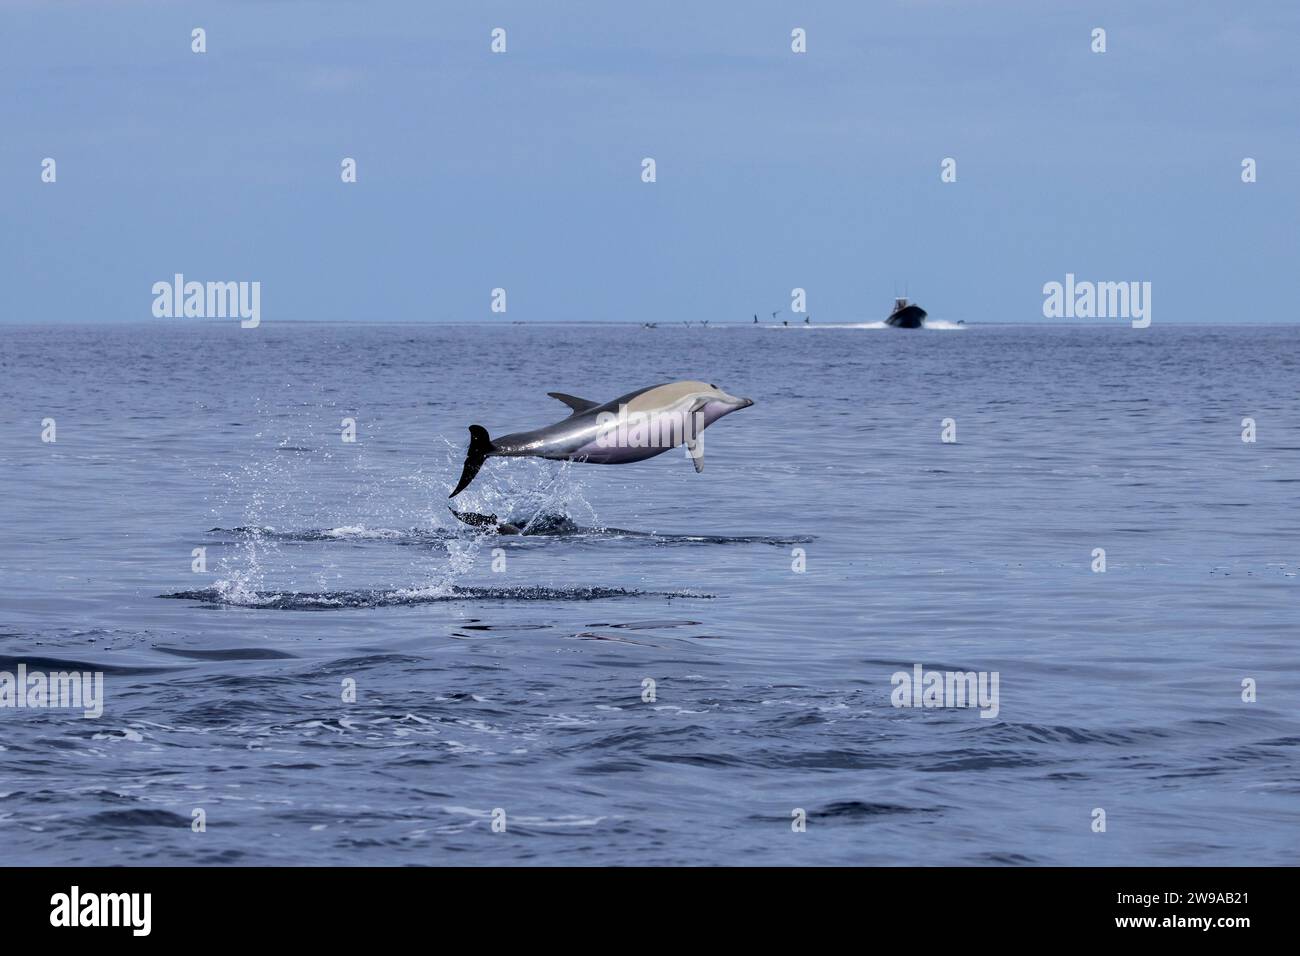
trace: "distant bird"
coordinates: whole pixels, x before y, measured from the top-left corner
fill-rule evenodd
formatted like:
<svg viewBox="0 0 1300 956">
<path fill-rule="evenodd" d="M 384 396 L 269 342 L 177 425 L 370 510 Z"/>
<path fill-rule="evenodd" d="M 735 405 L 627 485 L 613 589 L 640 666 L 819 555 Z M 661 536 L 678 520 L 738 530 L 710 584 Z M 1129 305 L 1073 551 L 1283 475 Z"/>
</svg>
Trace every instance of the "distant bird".
<svg viewBox="0 0 1300 956">
<path fill-rule="evenodd" d="M 758 324 L 759 320 L 757 314 L 754 314 L 753 318 L 753 322 L 754 324 Z"/>
<path fill-rule="evenodd" d="M 783 326 L 788 327 L 788 320 L 783 320 Z"/>
<path fill-rule="evenodd" d="M 657 328 L 657 323 L 647 322 L 643 323 L 643 327 L 647 329 L 653 329 Z"/>
<path fill-rule="evenodd" d="M 774 311 L 771 314 L 772 319 L 775 320 L 777 316 L 782 310 L 779 309 Z"/>
<path fill-rule="evenodd" d="M 810 325 L 810 315 L 805 317 L 804 324 L 809 325 Z"/>
<path fill-rule="evenodd" d="M 686 327 L 690 327 L 692 323 L 689 321 L 684 321 L 683 323 Z"/>
<path fill-rule="evenodd" d="M 701 322 L 702 326 L 707 327 L 708 325 L 708 320 L 701 320 Z"/>
</svg>

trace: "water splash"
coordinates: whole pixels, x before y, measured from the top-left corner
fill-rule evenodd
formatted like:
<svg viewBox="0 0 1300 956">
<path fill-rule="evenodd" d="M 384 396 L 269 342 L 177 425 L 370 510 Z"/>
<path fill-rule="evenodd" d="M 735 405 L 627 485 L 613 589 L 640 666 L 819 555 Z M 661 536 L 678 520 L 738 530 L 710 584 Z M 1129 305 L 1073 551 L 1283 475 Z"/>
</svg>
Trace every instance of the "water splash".
<svg viewBox="0 0 1300 956">
<path fill-rule="evenodd" d="M 217 587 L 175 592 L 158 596 L 167 599 L 190 600 L 206 604 L 254 609 L 307 610 L 362 609 L 421 605 L 466 600 L 520 602 L 585 602 L 613 599 L 642 598 L 713 599 L 715 594 L 691 591 L 645 591 L 637 589 L 594 587 L 563 588 L 531 586 L 509 587 L 485 587 L 442 584 L 436 586 L 392 589 L 366 589 L 314 592 L 290 592 L 262 591 L 237 593 Z"/>
</svg>

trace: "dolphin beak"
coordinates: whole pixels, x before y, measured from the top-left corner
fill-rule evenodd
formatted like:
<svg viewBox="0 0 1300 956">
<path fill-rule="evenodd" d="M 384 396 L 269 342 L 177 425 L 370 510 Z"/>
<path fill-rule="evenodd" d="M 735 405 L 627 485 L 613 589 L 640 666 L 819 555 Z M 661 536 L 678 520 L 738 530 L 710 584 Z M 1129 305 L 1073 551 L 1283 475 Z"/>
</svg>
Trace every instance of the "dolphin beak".
<svg viewBox="0 0 1300 956">
<path fill-rule="evenodd" d="M 753 406 L 755 402 L 751 399 L 747 398 L 741 398 L 737 410 Z"/>
</svg>

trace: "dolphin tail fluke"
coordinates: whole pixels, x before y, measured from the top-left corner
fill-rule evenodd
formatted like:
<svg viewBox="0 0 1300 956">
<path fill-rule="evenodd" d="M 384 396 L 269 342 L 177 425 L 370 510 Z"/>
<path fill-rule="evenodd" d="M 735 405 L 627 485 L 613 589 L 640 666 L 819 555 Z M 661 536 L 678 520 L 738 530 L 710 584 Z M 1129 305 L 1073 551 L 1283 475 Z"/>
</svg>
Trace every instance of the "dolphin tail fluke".
<svg viewBox="0 0 1300 956">
<path fill-rule="evenodd" d="M 454 497 L 466 488 L 474 479 L 486 459 L 492 453 L 493 445 L 487 430 L 481 426 L 476 424 L 469 426 L 470 442 L 461 476 L 456 488 L 448 497 Z"/>
</svg>

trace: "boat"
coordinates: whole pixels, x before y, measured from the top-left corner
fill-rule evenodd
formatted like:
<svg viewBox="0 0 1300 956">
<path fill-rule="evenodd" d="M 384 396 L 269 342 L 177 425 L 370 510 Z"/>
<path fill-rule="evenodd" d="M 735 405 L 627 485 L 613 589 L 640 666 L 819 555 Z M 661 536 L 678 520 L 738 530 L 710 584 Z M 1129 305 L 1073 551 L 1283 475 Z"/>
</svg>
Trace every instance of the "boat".
<svg viewBox="0 0 1300 956">
<path fill-rule="evenodd" d="M 895 303 L 892 313 L 884 320 L 889 327 L 912 329 L 922 328 L 926 317 L 928 313 L 916 304 L 910 304 L 905 297 L 895 298 Z"/>
</svg>

